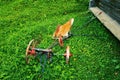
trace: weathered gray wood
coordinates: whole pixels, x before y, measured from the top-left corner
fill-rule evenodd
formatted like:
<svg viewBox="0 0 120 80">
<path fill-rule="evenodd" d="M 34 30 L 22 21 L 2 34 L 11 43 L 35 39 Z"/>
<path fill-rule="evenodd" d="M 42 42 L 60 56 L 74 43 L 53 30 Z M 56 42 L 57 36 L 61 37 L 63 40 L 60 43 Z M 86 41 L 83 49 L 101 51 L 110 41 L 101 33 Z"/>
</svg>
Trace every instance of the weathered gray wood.
<svg viewBox="0 0 120 80">
<path fill-rule="evenodd" d="M 108 4 L 104 4 L 100 2 L 99 6 L 98 7 L 104 11 L 110 16 L 116 20 L 120 23 L 120 9 L 119 9 Z"/>
<path fill-rule="evenodd" d="M 119 8 L 120 10 L 120 1 L 114 0 L 101 0 L 97 3 L 101 3 L 112 7 Z"/>
<path fill-rule="evenodd" d="M 107 28 L 120 40 L 120 24 L 115 20 L 109 16 L 108 17 L 108 13 L 107 15 L 104 11 L 97 7 L 91 7 L 90 9 L 94 14 L 106 27 Z M 101 11 L 102 13 L 99 15 L 98 15 Z"/>
</svg>

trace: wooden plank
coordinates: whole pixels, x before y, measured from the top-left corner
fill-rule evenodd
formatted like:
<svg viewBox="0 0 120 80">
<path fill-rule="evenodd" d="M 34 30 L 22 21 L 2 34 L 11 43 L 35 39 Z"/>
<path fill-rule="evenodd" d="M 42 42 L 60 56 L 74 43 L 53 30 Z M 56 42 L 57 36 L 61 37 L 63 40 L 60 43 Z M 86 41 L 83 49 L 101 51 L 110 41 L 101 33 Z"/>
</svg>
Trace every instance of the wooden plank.
<svg viewBox="0 0 120 80">
<path fill-rule="evenodd" d="M 108 30 L 110 30 L 120 41 L 120 25 L 117 21 L 113 19 L 104 12 L 104 11 L 97 7 L 91 7 L 90 9 L 99 20 L 105 25 Z M 99 15 L 98 15 L 101 11 L 102 13 Z"/>
</svg>

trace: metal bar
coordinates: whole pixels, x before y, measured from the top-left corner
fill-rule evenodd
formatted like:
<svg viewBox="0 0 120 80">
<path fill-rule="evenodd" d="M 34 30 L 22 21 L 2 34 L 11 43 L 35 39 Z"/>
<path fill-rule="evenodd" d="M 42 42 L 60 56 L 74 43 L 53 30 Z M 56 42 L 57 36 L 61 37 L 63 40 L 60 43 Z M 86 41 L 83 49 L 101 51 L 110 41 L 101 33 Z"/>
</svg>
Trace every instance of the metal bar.
<svg viewBox="0 0 120 80">
<path fill-rule="evenodd" d="M 55 46 L 59 44 L 57 40 L 57 39 L 46 49 L 51 49 Z M 63 41 L 69 38 L 71 35 L 68 35 L 68 37 L 64 37 L 63 40 Z"/>
<path fill-rule="evenodd" d="M 40 52 L 52 52 L 51 49 L 43 49 L 37 48 L 33 48 L 35 51 Z"/>
</svg>

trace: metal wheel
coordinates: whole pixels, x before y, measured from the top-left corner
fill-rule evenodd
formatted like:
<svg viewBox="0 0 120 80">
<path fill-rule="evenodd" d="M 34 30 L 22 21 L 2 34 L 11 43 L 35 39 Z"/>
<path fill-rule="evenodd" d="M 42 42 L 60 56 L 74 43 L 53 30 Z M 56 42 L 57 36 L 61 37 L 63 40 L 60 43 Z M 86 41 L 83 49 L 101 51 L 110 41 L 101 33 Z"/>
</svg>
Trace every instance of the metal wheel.
<svg viewBox="0 0 120 80">
<path fill-rule="evenodd" d="M 66 62 L 68 65 L 69 61 L 69 60 L 72 55 L 70 52 L 70 47 L 68 46 L 67 45 L 66 52 L 64 55 L 66 59 Z"/>
<path fill-rule="evenodd" d="M 26 49 L 26 54 L 25 52 L 26 58 L 26 62 L 28 65 L 29 61 L 29 56 L 31 55 L 35 55 L 35 50 L 32 49 L 35 47 L 35 43 L 34 39 L 30 41 Z"/>
</svg>

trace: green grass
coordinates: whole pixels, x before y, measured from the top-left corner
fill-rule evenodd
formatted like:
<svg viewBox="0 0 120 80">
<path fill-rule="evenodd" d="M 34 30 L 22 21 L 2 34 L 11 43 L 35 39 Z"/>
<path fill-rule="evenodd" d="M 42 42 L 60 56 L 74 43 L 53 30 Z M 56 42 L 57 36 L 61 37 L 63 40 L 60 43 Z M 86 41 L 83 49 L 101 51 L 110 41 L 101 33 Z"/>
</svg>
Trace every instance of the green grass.
<svg viewBox="0 0 120 80">
<path fill-rule="evenodd" d="M 88 11 L 88 8 L 89 0 L 35 0 L 0 0 L 0 65 L 0 79 L 5 80 L 39 80 L 43 79 L 48 80 L 46 79 L 55 80 L 90 80 L 119 80 L 120 78 L 120 43 L 102 24 L 96 19 L 86 27 L 82 29 L 75 29 L 79 27 L 80 27 L 88 21 L 93 15 L 92 13 Z M 67 45 L 69 45 L 71 49 L 71 52 L 73 55 L 70 60 L 70 64 L 65 64 L 65 61 L 63 56 L 57 56 L 53 58 L 53 62 L 50 64 L 46 65 L 44 73 L 41 72 L 41 68 L 40 64 L 36 60 L 32 60 L 28 66 L 25 62 L 25 54 L 26 48 L 28 44 L 31 39 L 35 39 L 39 41 L 40 42 L 38 46 L 36 47 L 41 48 L 47 48 L 52 42 L 52 35 L 55 29 L 58 24 L 62 24 L 69 20 L 70 18 L 74 18 L 75 20 L 71 30 L 73 34 L 78 34 L 97 35 L 96 37 L 92 36 L 76 36 L 72 37 L 64 42 L 64 46 L 65 47 L 61 48 L 58 46 L 54 47 L 53 50 L 56 54 L 63 54 Z"/>
</svg>

